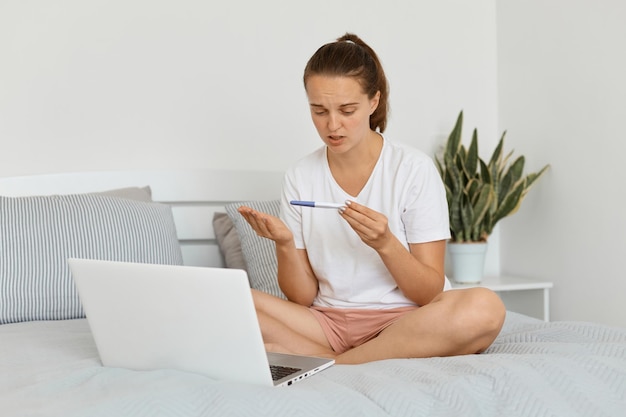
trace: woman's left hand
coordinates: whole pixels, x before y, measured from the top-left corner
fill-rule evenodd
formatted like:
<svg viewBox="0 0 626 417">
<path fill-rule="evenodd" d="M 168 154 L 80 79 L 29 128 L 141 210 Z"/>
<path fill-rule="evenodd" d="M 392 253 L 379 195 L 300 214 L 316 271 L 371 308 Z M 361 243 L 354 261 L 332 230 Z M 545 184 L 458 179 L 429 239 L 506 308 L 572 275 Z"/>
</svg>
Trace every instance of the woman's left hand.
<svg viewBox="0 0 626 417">
<path fill-rule="evenodd" d="M 352 201 L 347 201 L 345 210 L 341 211 L 341 215 L 350 225 L 359 236 L 364 243 L 378 251 L 382 249 L 385 245 L 391 241 L 392 235 L 388 227 L 388 220 L 386 216 L 365 206 Z"/>
</svg>

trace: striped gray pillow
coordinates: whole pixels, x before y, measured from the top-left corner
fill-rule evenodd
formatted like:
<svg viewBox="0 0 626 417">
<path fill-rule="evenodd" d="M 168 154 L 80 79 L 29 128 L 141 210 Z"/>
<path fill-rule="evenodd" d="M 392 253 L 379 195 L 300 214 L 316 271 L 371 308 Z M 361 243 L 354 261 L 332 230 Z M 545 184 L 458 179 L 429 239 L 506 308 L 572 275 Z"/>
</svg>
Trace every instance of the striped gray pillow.
<svg viewBox="0 0 626 417">
<path fill-rule="evenodd" d="M 182 256 L 170 207 L 163 204 L 129 199 L 94 193 L 86 194 L 22 197 L 0 197 L 0 324 L 37 320 L 53 320 L 83 318 L 84 314 L 67 262 L 70 257 L 147 263 L 182 264 Z"/>
<path fill-rule="evenodd" d="M 272 201 L 252 201 L 230 204 L 225 206 L 226 211 L 233 223 L 236 229 L 240 239 L 243 256 L 245 261 L 251 288 L 259 290 L 282 298 L 286 298 L 279 287 L 277 279 L 277 260 L 275 250 L 275 244 L 272 240 L 260 237 L 256 233 L 243 217 L 238 213 L 237 208 L 243 205 L 250 207 L 258 211 L 266 213 L 274 216 L 279 216 L 280 204 L 278 200 Z"/>
</svg>

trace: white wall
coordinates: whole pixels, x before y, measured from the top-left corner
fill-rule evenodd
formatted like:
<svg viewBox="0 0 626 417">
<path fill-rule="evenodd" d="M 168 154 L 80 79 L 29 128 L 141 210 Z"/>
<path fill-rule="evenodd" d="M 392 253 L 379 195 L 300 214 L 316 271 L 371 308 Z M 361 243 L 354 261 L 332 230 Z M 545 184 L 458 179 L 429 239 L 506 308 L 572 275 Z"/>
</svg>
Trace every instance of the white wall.
<svg viewBox="0 0 626 417">
<path fill-rule="evenodd" d="M 626 3 L 620 0 L 585 1 L 581 0 L 524 1 L 502 0 L 497 2 L 499 98 L 499 126 L 508 130 L 509 143 L 526 156 L 529 166 L 535 169 L 546 163 L 551 163 L 551 171 L 529 195 L 519 213 L 501 223 L 501 264 L 503 272 L 539 277 L 554 281 L 552 317 L 557 320 L 590 320 L 626 326 L 626 269 L 623 264 L 626 247 L 626 219 L 624 211 L 626 137 L 624 131 L 626 112 Z"/>
<path fill-rule="evenodd" d="M 390 76 L 392 116 L 387 135 L 395 140 L 410 143 L 430 153 L 449 131 L 459 110 L 465 109 L 470 122 L 489 132 L 496 127 L 495 5 L 492 0 L 481 0 L 468 5 L 463 0 L 429 1 L 393 1 L 382 4 L 374 0 L 324 1 L 308 4 L 286 0 L 220 2 L 201 0 L 163 1 L 139 0 L 71 0 L 63 2 L 6 0 L 0 2 L 0 151 L 1 176 L 44 172 L 149 167 L 247 167 L 255 169 L 283 169 L 300 156 L 321 145 L 311 124 L 301 79 L 305 62 L 319 46 L 350 30 L 356 32 L 377 50 Z"/>
<path fill-rule="evenodd" d="M 317 47 L 349 30 L 358 33 L 378 51 L 390 78 L 392 112 L 387 136 L 433 154 L 445 139 L 460 109 L 465 110 L 466 141 L 472 128 L 478 126 L 483 156 L 491 150 L 502 130 L 508 129 L 507 147 L 527 156 L 531 170 L 550 162 L 553 168 L 529 196 L 518 213 L 500 223 L 501 258 L 498 252 L 498 235 L 493 238 L 487 268 L 490 274 L 502 272 L 554 280 L 552 318 L 589 320 L 626 325 L 626 276 L 619 262 L 626 247 L 626 221 L 621 214 L 622 186 L 621 161 L 626 145 L 620 122 L 626 117 L 625 5 L 621 0 L 577 1 L 450 0 L 426 1 L 323 0 L 310 5 L 287 0 L 213 2 L 204 0 L 159 1 L 137 0 L 104 0 L 51 2 L 43 0 L 1 0 L 0 5 L 0 176 L 73 171 L 143 168 L 217 168 L 281 170 L 320 144 L 309 118 L 301 77 L 304 64 Z"/>
<path fill-rule="evenodd" d="M 0 11 L 0 176 L 71 171 L 142 168 L 217 168 L 281 170 L 321 144 L 310 120 L 301 78 L 305 63 L 318 47 L 350 30 L 358 34 L 378 52 L 391 83 L 391 116 L 387 136 L 392 140 L 409 143 L 433 155 L 446 138 L 460 110 L 464 109 L 467 131 L 478 126 L 486 150 L 496 141 L 497 109 L 495 1 L 489 0 L 400 1 L 351 0 L 308 3 L 286 0 L 251 1 L 164 0 L 69 0 L 61 2 L 42 0 L 1 0 Z M 499 272 L 497 235 L 488 255 L 487 271 L 494 274 Z"/>
</svg>

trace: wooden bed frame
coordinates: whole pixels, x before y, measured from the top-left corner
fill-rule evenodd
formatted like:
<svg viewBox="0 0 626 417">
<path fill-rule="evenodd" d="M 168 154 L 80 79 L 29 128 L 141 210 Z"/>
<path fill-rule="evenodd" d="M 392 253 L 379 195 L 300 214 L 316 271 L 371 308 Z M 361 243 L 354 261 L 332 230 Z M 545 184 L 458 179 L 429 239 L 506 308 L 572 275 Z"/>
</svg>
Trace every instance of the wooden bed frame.
<svg viewBox="0 0 626 417">
<path fill-rule="evenodd" d="M 213 214 L 224 210 L 224 205 L 232 202 L 256 200 L 271 200 L 279 198 L 282 183 L 283 173 L 274 171 L 180 170 L 154 170 L 152 171 L 103 171 L 39 175 L 5 178 L 0 178 L 0 195 L 17 197 L 23 196 L 83 193 L 102 191 L 119 188 L 151 186 L 153 200 L 171 205 L 183 256 L 184 264 L 194 266 L 214 266 L 223 267 L 223 260 L 216 242 L 212 224 Z"/>
</svg>

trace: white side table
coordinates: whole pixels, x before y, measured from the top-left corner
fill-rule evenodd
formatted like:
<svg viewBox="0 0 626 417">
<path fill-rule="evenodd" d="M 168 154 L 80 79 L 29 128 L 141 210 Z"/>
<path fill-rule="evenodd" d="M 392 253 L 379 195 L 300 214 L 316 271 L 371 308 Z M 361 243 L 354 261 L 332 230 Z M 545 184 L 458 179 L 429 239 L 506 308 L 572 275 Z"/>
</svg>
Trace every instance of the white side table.
<svg viewBox="0 0 626 417">
<path fill-rule="evenodd" d="M 496 277 L 485 277 L 480 283 L 474 284 L 459 284 L 450 279 L 453 288 L 457 289 L 477 287 L 482 287 L 490 289 L 498 293 L 510 293 L 520 291 L 542 291 L 543 297 L 543 318 L 546 322 L 550 320 L 550 305 L 549 290 L 553 287 L 553 283 L 548 281 L 541 281 L 524 278 L 513 277 L 509 276 L 500 276 Z"/>
</svg>

